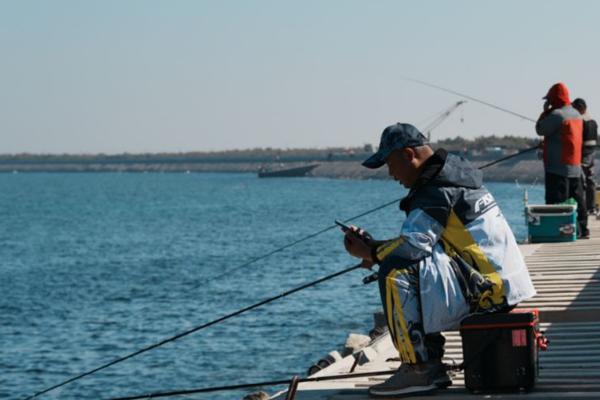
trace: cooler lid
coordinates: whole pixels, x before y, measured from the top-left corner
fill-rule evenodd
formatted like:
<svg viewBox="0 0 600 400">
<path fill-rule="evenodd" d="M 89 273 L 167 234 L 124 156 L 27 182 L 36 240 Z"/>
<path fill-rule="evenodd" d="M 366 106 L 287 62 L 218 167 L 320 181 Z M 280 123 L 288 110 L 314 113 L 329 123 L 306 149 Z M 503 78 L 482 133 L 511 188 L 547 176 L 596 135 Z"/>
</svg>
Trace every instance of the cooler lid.
<svg viewBox="0 0 600 400">
<path fill-rule="evenodd" d="M 525 205 L 527 213 L 532 214 L 554 215 L 565 214 L 569 214 L 574 213 L 577 207 L 576 205 L 568 204 L 555 204 L 551 205 Z"/>
</svg>

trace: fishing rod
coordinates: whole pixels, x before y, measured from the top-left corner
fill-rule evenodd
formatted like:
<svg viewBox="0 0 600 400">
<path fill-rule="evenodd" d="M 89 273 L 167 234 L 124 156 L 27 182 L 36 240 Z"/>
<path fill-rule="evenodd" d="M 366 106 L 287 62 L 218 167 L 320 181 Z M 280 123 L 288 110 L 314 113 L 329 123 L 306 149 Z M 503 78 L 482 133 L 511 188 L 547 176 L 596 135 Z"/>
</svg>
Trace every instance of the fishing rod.
<svg viewBox="0 0 600 400">
<path fill-rule="evenodd" d="M 228 269 L 224 272 L 208 279 L 205 283 L 211 282 L 231 274 L 231 272 L 244 268 L 258 261 L 265 259 L 272 255 L 294 246 L 317 236 L 338 227 L 335 223 L 295 241 L 289 243 L 263 255 L 254 258 L 238 266 Z M 478 169 L 482 170 L 501 162 L 521 155 L 539 148 L 539 144 L 520 151 L 514 154 L 506 156 L 479 167 Z M 389 202 L 349 218 L 342 221 L 346 223 L 350 222 L 399 202 L 403 198 L 398 198 Z"/>
<path fill-rule="evenodd" d="M 134 352 L 118 358 L 101 366 L 85 372 L 64 381 L 60 383 L 40 391 L 24 399 L 29 400 L 78 380 L 82 378 L 139 355 L 168 343 L 174 341 L 198 331 L 231 318 L 262 306 L 284 297 L 347 273 L 355 270 L 361 268 L 362 263 L 353 266 L 300 286 L 241 309 L 185 331 L 163 340 L 159 342 L 148 346 Z"/>
<path fill-rule="evenodd" d="M 246 267 L 260 260 L 262 260 L 272 255 L 294 246 L 317 236 L 338 227 L 335 223 L 318 231 L 310 234 L 302 238 L 287 244 L 260 256 L 254 258 L 241 265 L 228 269 L 224 272 L 208 279 L 205 283 L 214 281 L 228 275 L 232 272 Z M 402 199 L 400 198 L 394 200 L 359 214 L 342 221 L 347 223 L 352 221 L 399 202 Z"/>
<path fill-rule="evenodd" d="M 524 115 L 463 93 L 424 81 L 405 76 L 400 76 L 400 79 L 406 80 L 453 94 L 474 101 L 492 108 L 532 122 L 536 122 L 536 120 Z M 280 247 L 262 256 L 256 257 L 241 265 L 228 269 L 223 273 L 210 278 L 206 283 L 219 279 L 227 275 L 236 270 L 241 269 L 266 258 L 272 255 L 310 239 L 315 237 L 332 229 L 336 228 L 336 225 L 329 226 L 295 241 Z M 400 198 L 345 220 L 342 222 L 349 222 L 398 202 L 402 199 Z M 535 146 L 521 151 L 513 155 L 510 155 L 478 168 L 483 169 L 535 149 L 539 146 Z M 450 110 L 446 110 L 433 116 L 438 118 L 442 115 L 446 114 Z M 453 106 L 455 107 L 459 106 L 464 103 L 459 102 Z"/>
<path fill-rule="evenodd" d="M 529 148 L 520 151 L 514 154 L 506 156 L 491 162 L 483 165 L 484 166 L 477 167 L 481 170 L 494 165 L 503 161 L 513 158 L 531 151 L 539 149 L 539 145 L 536 145 Z"/>
<path fill-rule="evenodd" d="M 524 115 L 505 108 L 496 105 L 486 101 L 447 88 L 424 81 L 409 77 L 405 76 L 400 76 L 400 79 L 416 83 L 433 88 L 465 98 L 474 101 L 492 108 L 498 110 L 505 112 L 518 117 L 535 123 L 536 120 Z"/>
<path fill-rule="evenodd" d="M 29 400 L 97 372 L 168 343 L 174 341 L 198 331 L 238 315 L 310 287 L 357 269 L 361 267 L 361 263 L 354 266 L 303 285 L 234 312 L 221 317 L 217 319 L 193 328 L 124 356 L 118 358 L 101 366 L 80 374 L 62 382 L 38 392 L 24 399 Z M 316 236 L 321 233 L 337 227 L 337 223 L 322 230 L 287 245 L 283 246 L 268 254 L 273 254 L 300 242 Z M 343 221 L 348 222 L 393 204 L 397 203 L 400 199 L 397 199 Z M 498 162 L 503 161 L 516 157 L 538 147 L 536 146 L 505 157 L 496 161 Z M 266 257 L 267 255 L 252 260 L 236 268 L 240 268 L 258 260 Z M 495 164 L 496 162 L 492 162 L 478 168 L 481 170 Z"/>
<path fill-rule="evenodd" d="M 114 398 L 108 400 L 136 400 L 140 399 L 164 397 L 213 392 L 269 386 L 273 386 L 286 384 L 289 385 L 294 381 L 298 383 L 326 381 L 331 380 L 378 376 L 383 375 L 389 375 L 393 373 L 393 371 L 388 369 L 384 371 L 377 371 L 327 376 L 307 378 L 280 380 L 250 383 L 224 386 L 193 389 L 171 391 L 167 392 L 157 392 L 145 394 Z"/>
<path fill-rule="evenodd" d="M 225 320 L 255 308 L 309 287 L 351 271 L 360 267 L 360 263 L 358 265 L 289 291 L 237 311 L 210 322 L 183 332 L 172 337 L 168 338 L 122 357 L 116 359 L 99 367 L 80 374 L 58 384 L 38 392 L 26 398 L 28 400 L 68 384 L 99 371 L 153 349 Z M 286 245 L 280 247 L 262 256 L 257 257 L 241 265 L 228 270 L 223 274 L 213 277 L 210 281 L 221 277 L 233 271 L 247 266 L 255 262 L 321 234 L 337 227 L 337 225 L 331 225 L 323 229 Z M 534 122 L 534 120 L 522 115 L 469 96 L 422 81 L 420 81 L 410 78 L 403 78 L 461 96 Z M 400 200 L 400 198 L 384 204 L 343 221 L 348 222 L 356 219 L 396 203 Z M 530 148 L 515 154 L 503 158 L 497 162 L 513 158 L 535 148 Z M 478 168 L 483 169 L 496 163 L 493 162 Z"/>
</svg>

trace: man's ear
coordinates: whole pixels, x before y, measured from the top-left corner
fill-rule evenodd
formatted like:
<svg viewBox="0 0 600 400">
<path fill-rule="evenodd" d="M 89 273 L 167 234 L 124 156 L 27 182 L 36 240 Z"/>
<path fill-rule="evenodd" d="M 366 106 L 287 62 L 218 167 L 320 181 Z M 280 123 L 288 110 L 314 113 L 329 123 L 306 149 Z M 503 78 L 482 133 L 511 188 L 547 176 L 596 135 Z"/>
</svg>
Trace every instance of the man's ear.
<svg viewBox="0 0 600 400">
<path fill-rule="evenodd" d="M 403 149 L 403 151 L 407 160 L 410 162 L 412 162 L 416 156 L 416 153 L 414 149 L 409 147 L 407 147 Z"/>
</svg>

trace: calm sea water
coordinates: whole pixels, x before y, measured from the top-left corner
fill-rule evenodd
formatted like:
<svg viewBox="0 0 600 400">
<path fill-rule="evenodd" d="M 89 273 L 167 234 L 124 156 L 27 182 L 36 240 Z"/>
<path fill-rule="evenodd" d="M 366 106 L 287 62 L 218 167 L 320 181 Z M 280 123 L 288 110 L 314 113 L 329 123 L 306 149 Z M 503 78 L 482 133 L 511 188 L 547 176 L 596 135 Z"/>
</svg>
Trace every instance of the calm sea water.
<svg viewBox="0 0 600 400">
<path fill-rule="evenodd" d="M 336 229 L 242 269 L 234 269 L 246 261 L 332 224 L 335 219 L 345 219 L 404 195 L 406 191 L 392 181 L 355 181 L 320 179 L 259 179 L 249 174 L 0 174 L 0 398 L 21 398 L 141 348 L 286 290 L 355 264 L 343 249 L 340 232 Z M 305 373 L 308 367 L 330 351 L 342 346 L 349 332 L 367 333 L 372 327 L 372 313 L 379 308 L 377 286 L 361 284 L 365 272 L 357 271 L 206 329 L 91 375 L 41 397 L 51 399 L 93 399 L 284 378 Z M 522 191 L 516 184 L 487 183 L 520 240 L 525 237 Z M 380 239 L 397 234 L 404 215 L 394 205 L 355 221 Z M 188 397 L 202 399 L 240 399 L 246 392 L 232 392 Z M 533 186 L 528 190 L 531 203 L 542 203 L 543 187 Z"/>
</svg>

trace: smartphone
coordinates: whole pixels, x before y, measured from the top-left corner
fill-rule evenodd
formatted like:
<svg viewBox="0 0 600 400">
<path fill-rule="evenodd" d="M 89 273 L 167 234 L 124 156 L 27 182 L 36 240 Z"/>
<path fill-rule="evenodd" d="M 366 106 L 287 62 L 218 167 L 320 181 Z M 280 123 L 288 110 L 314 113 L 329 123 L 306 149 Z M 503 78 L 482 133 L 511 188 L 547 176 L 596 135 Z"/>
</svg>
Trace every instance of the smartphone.
<svg viewBox="0 0 600 400">
<path fill-rule="evenodd" d="M 339 226 L 341 227 L 344 232 L 351 231 L 351 227 L 338 220 L 335 220 L 335 223 Z"/>
</svg>

